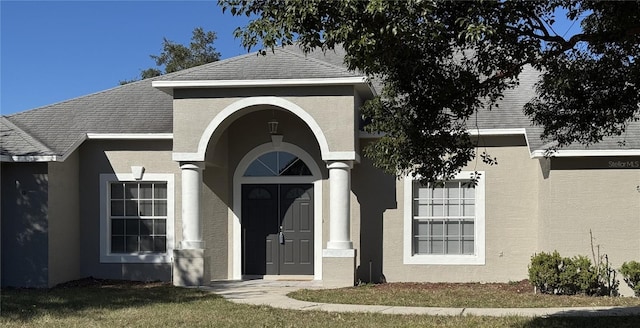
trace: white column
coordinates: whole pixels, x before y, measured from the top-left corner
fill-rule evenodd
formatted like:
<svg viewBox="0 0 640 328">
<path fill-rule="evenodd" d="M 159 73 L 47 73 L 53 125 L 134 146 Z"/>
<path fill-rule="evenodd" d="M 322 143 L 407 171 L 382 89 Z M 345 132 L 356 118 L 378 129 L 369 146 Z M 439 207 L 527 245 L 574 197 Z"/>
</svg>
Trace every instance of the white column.
<svg viewBox="0 0 640 328">
<path fill-rule="evenodd" d="M 203 162 L 181 162 L 180 166 L 182 173 L 182 227 L 183 233 L 181 245 L 180 249 L 204 249 L 205 245 L 202 239 L 202 225 L 200 217 L 200 213 L 202 182 L 202 171 L 204 167 Z"/>
<path fill-rule="evenodd" d="M 327 166 L 329 170 L 330 196 L 330 229 L 329 240 L 327 243 L 327 249 L 352 249 L 353 245 L 350 239 L 350 172 L 352 165 L 352 161 L 330 161 Z"/>
</svg>

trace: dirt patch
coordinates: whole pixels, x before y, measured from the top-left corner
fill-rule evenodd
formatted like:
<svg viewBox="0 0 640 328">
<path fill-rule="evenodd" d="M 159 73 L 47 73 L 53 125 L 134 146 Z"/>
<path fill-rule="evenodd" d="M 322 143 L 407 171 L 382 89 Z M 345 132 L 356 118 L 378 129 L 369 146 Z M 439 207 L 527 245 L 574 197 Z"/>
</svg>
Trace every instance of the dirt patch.
<svg viewBox="0 0 640 328">
<path fill-rule="evenodd" d="M 89 287 L 100 288 L 147 288 L 163 286 L 167 286 L 172 285 L 168 282 L 154 281 L 147 282 L 143 281 L 115 280 L 111 279 L 100 279 L 89 277 L 64 283 L 55 286 L 54 288 L 59 288 L 63 289 L 68 288 Z"/>
<path fill-rule="evenodd" d="M 533 292 L 533 287 L 528 280 L 521 280 L 523 281 L 504 283 L 412 283 L 404 282 L 377 284 L 372 287 L 382 291 L 387 290 L 403 290 L 401 289 L 414 290 L 431 291 L 452 289 L 461 290 L 461 289 L 493 291 L 498 290 L 520 294 L 531 293 Z"/>
</svg>

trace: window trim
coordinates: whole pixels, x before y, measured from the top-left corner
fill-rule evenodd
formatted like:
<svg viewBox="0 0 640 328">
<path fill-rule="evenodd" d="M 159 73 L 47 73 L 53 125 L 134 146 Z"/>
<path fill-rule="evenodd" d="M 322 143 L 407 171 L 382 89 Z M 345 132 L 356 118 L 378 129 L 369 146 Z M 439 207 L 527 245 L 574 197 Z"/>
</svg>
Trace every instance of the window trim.
<svg viewBox="0 0 640 328">
<path fill-rule="evenodd" d="M 475 188 L 475 201 L 474 242 L 474 255 L 442 255 L 420 254 L 413 254 L 413 186 L 414 178 L 409 175 L 405 176 L 404 181 L 404 220 L 403 238 L 404 254 L 403 259 L 404 264 L 420 264 L 443 265 L 485 265 L 485 200 L 485 180 L 486 176 L 484 171 L 478 171 L 479 175 L 477 184 Z M 470 179 L 475 172 L 471 171 L 462 171 L 453 178 L 453 180 L 463 180 Z"/>
<path fill-rule="evenodd" d="M 117 173 L 115 174 L 100 174 L 100 263 L 171 263 L 174 246 L 174 231 L 175 203 L 174 174 L 163 174 L 145 173 L 141 179 L 136 180 L 131 173 Z M 166 228 L 166 239 L 167 244 L 165 253 L 147 253 L 115 254 L 111 253 L 111 228 L 109 222 L 110 213 L 109 198 L 109 185 L 113 182 L 167 182 L 167 205 Z"/>
</svg>

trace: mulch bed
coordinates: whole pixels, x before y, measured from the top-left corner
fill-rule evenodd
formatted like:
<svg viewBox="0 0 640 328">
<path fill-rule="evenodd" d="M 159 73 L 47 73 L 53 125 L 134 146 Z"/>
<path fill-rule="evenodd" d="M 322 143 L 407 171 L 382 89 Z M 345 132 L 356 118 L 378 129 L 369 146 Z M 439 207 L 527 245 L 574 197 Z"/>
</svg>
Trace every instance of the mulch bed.
<svg viewBox="0 0 640 328">
<path fill-rule="evenodd" d="M 430 291 L 452 289 L 463 289 L 482 290 L 493 291 L 498 290 L 521 294 L 533 293 L 533 287 L 528 280 L 521 280 L 523 281 L 504 283 L 443 283 L 445 282 L 437 283 L 418 283 L 400 282 L 377 284 L 372 287 L 381 290 L 393 289 L 394 290 L 404 289 Z"/>
</svg>

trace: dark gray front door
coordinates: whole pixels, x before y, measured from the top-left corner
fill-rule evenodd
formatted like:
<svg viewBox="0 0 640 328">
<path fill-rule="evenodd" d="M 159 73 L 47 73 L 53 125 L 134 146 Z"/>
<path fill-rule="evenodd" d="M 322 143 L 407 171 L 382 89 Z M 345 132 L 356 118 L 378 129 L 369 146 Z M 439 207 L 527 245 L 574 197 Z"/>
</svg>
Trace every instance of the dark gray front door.
<svg viewBox="0 0 640 328">
<path fill-rule="evenodd" d="M 313 274 L 313 184 L 243 184 L 242 189 L 242 219 L 243 275 L 309 275 Z"/>
</svg>

